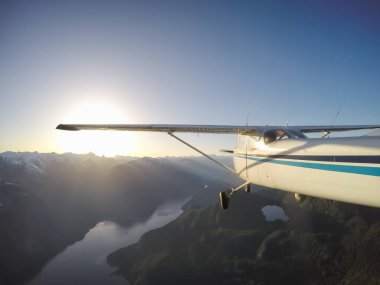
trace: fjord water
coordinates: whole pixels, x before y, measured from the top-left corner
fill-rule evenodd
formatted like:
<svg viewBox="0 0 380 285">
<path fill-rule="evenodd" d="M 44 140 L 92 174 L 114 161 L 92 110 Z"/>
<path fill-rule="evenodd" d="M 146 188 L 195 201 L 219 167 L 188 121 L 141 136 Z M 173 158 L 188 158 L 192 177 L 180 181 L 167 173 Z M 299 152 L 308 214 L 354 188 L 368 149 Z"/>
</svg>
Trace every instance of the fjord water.
<svg viewBox="0 0 380 285">
<path fill-rule="evenodd" d="M 68 247 L 62 252 L 50 261 L 36 277 L 26 284 L 33 285 L 55 284 L 59 285 L 72 284 L 108 284 L 112 285 L 129 284 L 125 279 L 117 275 L 112 274 L 116 269 L 109 266 L 106 259 L 109 254 L 118 249 L 137 242 L 140 237 L 145 233 L 153 229 L 161 227 L 178 217 L 182 212 L 181 207 L 190 199 L 183 199 L 163 204 L 145 221 L 128 227 L 123 227 L 111 221 L 104 221 L 99 223 L 87 233 L 83 240 L 79 241 Z"/>
</svg>

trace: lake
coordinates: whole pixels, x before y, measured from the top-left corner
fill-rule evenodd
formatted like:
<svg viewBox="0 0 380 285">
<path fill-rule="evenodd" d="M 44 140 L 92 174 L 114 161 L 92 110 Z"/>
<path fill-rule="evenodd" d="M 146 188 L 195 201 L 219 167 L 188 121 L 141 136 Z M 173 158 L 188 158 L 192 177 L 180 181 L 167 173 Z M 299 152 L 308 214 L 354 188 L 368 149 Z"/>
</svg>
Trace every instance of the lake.
<svg viewBox="0 0 380 285">
<path fill-rule="evenodd" d="M 161 227 L 175 219 L 182 213 L 182 207 L 189 199 L 189 198 L 163 204 L 145 221 L 129 227 L 123 227 L 111 221 L 104 221 L 99 223 L 87 233 L 83 240 L 79 241 L 72 245 L 67 247 L 64 251 L 52 259 L 35 278 L 25 284 L 30 285 L 38 285 L 57 284 L 55 285 L 90 284 L 94 285 L 101 284 L 107 284 L 112 285 L 129 284 L 124 278 L 111 274 L 117 269 L 108 265 L 106 259 L 109 254 L 120 248 L 136 243 L 143 234 L 153 229 Z"/>
</svg>

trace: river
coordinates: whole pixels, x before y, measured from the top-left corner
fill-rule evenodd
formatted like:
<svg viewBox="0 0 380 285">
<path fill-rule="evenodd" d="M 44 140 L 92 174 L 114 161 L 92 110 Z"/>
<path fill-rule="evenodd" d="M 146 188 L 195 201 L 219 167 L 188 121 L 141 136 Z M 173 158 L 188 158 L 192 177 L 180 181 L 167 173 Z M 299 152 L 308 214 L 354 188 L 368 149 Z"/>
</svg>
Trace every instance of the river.
<svg viewBox="0 0 380 285">
<path fill-rule="evenodd" d="M 108 265 L 106 259 L 109 254 L 120 248 L 136 243 L 143 234 L 153 229 L 161 227 L 178 217 L 182 212 L 181 207 L 190 199 L 181 200 L 164 204 L 157 209 L 146 221 L 136 224 L 130 227 L 123 227 L 111 221 L 104 221 L 99 223 L 87 233 L 83 240 L 79 241 L 72 245 L 67 247 L 64 251 L 49 261 L 39 274 L 26 285 L 44 285 L 52 284 L 59 285 L 90 284 L 94 285 L 107 284 L 111 285 L 128 284 L 125 279 L 117 275 L 111 274 L 117 269 Z"/>
</svg>

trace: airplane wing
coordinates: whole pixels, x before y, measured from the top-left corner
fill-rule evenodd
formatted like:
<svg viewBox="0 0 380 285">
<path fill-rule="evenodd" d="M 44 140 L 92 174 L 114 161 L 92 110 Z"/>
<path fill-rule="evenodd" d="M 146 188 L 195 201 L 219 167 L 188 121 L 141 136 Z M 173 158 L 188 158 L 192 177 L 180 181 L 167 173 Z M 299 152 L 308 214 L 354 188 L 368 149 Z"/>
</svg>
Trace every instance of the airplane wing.
<svg viewBox="0 0 380 285">
<path fill-rule="evenodd" d="M 61 124 L 56 127 L 56 129 L 73 131 L 86 130 L 102 130 L 125 131 L 141 131 L 160 132 L 164 132 L 168 133 L 172 132 L 195 133 L 204 133 L 227 134 L 232 134 L 243 133 L 247 131 L 252 132 L 258 131 L 256 127 L 239 126 L 211 125 L 187 125 L 165 124 Z"/>
<path fill-rule="evenodd" d="M 162 124 L 59 124 L 56 129 L 71 131 L 88 130 L 102 130 L 125 131 L 140 131 L 161 132 L 172 133 L 176 132 L 191 133 L 204 133 L 227 134 L 242 134 L 246 133 L 253 134 L 260 134 L 267 130 L 280 129 L 290 129 L 305 133 L 328 132 L 335 132 L 368 129 L 375 129 L 380 128 L 380 125 L 348 125 L 326 126 L 286 126 L 288 127 L 280 126 L 242 126 L 220 125 L 196 125 Z"/>
</svg>

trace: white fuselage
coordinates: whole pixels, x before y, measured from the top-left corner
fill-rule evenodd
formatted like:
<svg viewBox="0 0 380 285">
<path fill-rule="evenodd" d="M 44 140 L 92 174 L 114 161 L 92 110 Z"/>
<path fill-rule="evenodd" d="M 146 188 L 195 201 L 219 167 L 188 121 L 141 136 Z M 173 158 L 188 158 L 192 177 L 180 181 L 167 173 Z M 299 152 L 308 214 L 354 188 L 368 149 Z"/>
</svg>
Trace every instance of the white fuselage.
<svg viewBox="0 0 380 285">
<path fill-rule="evenodd" d="M 308 138 L 279 140 L 265 144 L 262 138 L 250 136 L 239 136 L 239 142 L 234 151 L 234 165 L 236 170 L 242 178 L 254 184 L 312 196 L 365 205 L 380 207 L 380 137 L 369 137 L 331 138 L 312 139 Z"/>
</svg>

